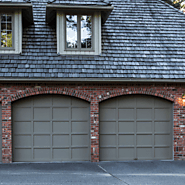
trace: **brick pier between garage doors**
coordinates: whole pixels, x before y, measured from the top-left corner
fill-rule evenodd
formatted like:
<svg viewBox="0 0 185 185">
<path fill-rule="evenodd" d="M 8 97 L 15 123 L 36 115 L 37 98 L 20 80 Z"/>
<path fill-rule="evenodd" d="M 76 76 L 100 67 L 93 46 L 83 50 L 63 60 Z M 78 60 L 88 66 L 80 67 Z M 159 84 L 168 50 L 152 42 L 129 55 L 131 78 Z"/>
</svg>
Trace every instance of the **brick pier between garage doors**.
<svg viewBox="0 0 185 185">
<path fill-rule="evenodd" d="M 183 103 L 182 95 L 185 91 L 185 87 L 180 84 L 159 84 L 155 83 L 147 84 L 109 84 L 105 85 L 97 84 L 30 84 L 23 84 L 0 84 L 0 91 L 2 106 L 2 147 L 2 163 L 8 163 L 18 161 L 34 161 L 38 162 L 43 161 L 88 161 L 97 162 L 100 160 L 111 160 L 122 161 L 127 160 L 164 159 L 185 160 L 185 111 Z M 22 115 L 21 113 L 27 110 L 31 110 L 29 115 Z M 39 111 L 46 115 L 44 119 L 39 115 Z M 44 113 L 48 111 L 48 115 Z"/>
</svg>

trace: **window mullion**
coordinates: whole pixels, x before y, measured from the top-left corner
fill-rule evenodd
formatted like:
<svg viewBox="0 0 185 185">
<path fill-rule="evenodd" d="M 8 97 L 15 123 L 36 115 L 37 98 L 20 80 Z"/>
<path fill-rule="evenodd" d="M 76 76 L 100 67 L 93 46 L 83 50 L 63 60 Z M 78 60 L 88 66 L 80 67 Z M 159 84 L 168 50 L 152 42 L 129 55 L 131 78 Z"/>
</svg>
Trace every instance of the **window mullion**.
<svg viewBox="0 0 185 185">
<path fill-rule="evenodd" d="M 78 30 L 77 34 L 78 48 L 80 51 L 81 47 L 81 16 L 79 15 L 77 15 L 77 24 Z"/>
</svg>

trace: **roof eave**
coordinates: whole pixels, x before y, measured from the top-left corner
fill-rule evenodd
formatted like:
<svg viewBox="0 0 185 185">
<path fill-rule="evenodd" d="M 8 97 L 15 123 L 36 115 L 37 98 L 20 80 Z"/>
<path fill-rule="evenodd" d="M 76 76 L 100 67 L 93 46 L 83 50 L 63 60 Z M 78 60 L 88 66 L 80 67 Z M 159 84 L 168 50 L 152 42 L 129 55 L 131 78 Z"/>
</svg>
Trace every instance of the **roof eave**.
<svg viewBox="0 0 185 185">
<path fill-rule="evenodd" d="M 19 9 L 21 9 L 23 14 L 23 22 L 25 19 L 25 23 L 27 23 L 32 24 L 33 22 L 33 8 L 31 3 L 7 3 L 7 2 L 5 3 L 1 2 L 0 5 L 0 11 L 3 10 L 5 10 L 6 7 L 6 10 Z"/>
<path fill-rule="evenodd" d="M 121 82 L 129 83 L 127 82 L 134 83 L 171 83 L 185 83 L 185 79 L 148 79 L 142 78 L 138 79 L 128 78 L 28 78 L 0 78 L 0 83 L 4 83 L 11 82 L 11 83 L 18 82 L 22 83 L 27 82 L 32 83 L 30 82 L 36 83 L 40 82 L 47 83 L 54 83 L 52 82 L 62 83 L 66 82 L 71 83 L 87 82 L 89 83 L 93 82 L 100 83 L 113 83 L 111 82 L 118 83 L 123 83 Z"/>
<path fill-rule="evenodd" d="M 54 19 L 56 10 L 73 10 L 71 11 L 78 10 L 87 10 L 96 11 L 100 11 L 102 15 L 102 22 L 105 23 L 108 17 L 114 8 L 114 7 L 110 5 L 108 6 L 96 6 L 98 5 L 86 6 L 72 5 L 68 5 L 52 4 L 47 4 L 46 7 L 46 21 L 49 23 L 51 23 L 53 20 Z"/>
</svg>

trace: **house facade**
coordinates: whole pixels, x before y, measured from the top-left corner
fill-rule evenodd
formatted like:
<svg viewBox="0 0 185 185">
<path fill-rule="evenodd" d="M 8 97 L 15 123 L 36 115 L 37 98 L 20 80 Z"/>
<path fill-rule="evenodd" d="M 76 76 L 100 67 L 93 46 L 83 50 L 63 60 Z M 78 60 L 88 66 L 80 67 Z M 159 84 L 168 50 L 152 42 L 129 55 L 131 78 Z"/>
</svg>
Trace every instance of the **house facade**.
<svg viewBox="0 0 185 185">
<path fill-rule="evenodd" d="M 185 48 L 184 44 L 185 32 L 185 15 L 164 2 L 160 0 L 113 0 L 109 1 L 93 0 L 78 0 L 74 1 L 66 0 L 33 0 L 29 1 L 19 0 L 5 1 L 0 1 L 1 18 L 0 79 L 0 91 L 2 126 L 0 134 L 0 161 L 4 163 L 19 162 L 85 161 L 97 162 L 102 161 L 151 160 L 185 160 L 185 98 Z"/>
</svg>

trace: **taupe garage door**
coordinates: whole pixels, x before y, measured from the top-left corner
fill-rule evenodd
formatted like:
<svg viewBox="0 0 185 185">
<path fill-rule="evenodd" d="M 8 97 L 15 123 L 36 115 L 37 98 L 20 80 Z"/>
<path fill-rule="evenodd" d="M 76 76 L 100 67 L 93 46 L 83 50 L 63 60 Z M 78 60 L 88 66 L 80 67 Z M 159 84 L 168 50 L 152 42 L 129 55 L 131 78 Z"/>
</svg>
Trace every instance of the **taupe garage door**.
<svg viewBox="0 0 185 185">
<path fill-rule="evenodd" d="M 119 160 L 117 161 L 126 160 L 139 160 L 168 159 L 172 159 L 172 114 L 172 103 L 166 100 L 159 98 L 151 96 L 139 95 L 129 95 L 115 98 L 105 101 L 100 104 L 100 160 Z"/>
<path fill-rule="evenodd" d="M 0 126 L 1 124 L 0 131 L 0 162 L 2 162 L 2 104 L 0 104 Z"/>
<path fill-rule="evenodd" d="M 89 114 L 89 103 L 79 99 L 71 97 L 59 95 L 40 95 L 27 98 L 14 102 L 12 107 L 13 117 L 13 161 L 79 161 L 83 161 L 90 160 L 90 138 L 89 131 L 90 133 Z"/>
</svg>

